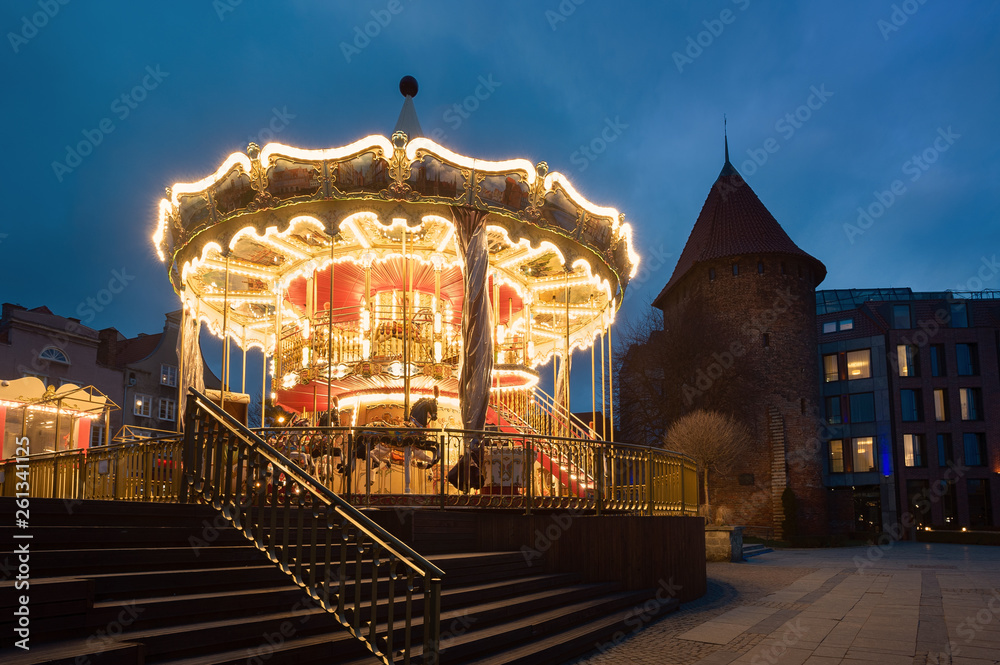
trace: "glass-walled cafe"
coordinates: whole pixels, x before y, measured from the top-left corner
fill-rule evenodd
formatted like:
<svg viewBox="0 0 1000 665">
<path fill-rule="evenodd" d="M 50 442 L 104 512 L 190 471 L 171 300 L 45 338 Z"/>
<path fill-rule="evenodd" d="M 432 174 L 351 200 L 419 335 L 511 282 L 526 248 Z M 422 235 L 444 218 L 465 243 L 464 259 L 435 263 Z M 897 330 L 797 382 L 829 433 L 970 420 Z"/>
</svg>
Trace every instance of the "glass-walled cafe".
<svg viewBox="0 0 1000 665">
<path fill-rule="evenodd" d="M 85 449 L 93 445 L 106 445 L 109 433 L 109 412 L 117 406 L 102 393 L 92 386 L 84 387 L 68 384 L 59 387 L 47 386 L 34 376 L 19 379 L 0 381 L 0 430 L 3 434 L 2 459 L 13 458 L 17 439 L 27 436 L 31 454 L 58 452 L 75 449 Z"/>
</svg>

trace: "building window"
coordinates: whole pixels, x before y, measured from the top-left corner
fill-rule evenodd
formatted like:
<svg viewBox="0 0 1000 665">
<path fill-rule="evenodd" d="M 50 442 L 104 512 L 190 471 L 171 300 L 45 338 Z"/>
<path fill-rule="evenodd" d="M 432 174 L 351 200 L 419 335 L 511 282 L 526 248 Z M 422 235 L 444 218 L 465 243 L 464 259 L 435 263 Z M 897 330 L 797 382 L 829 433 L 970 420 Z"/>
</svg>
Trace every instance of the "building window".
<svg viewBox="0 0 1000 665">
<path fill-rule="evenodd" d="M 734 263 L 733 265 L 732 263 L 732 274 L 736 277 L 739 273 L 739 265 L 738 263 Z"/>
<path fill-rule="evenodd" d="M 710 267 L 709 272 L 709 279 L 710 281 L 714 281 L 716 277 L 715 269 Z"/>
<path fill-rule="evenodd" d="M 874 439 L 871 437 L 852 438 L 852 447 L 853 471 L 859 473 L 877 470 L 875 463 L 874 446 Z"/>
<path fill-rule="evenodd" d="M 990 526 L 992 522 L 991 513 L 991 504 L 988 480 L 980 478 L 971 478 L 967 480 L 968 504 L 969 510 L 970 526 Z"/>
<path fill-rule="evenodd" d="M 853 319 L 846 319 L 838 321 L 838 330 L 843 331 L 851 330 L 854 328 L 854 324 Z"/>
<path fill-rule="evenodd" d="M 958 376 L 974 376 L 979 374 L 977 344 L 960 343 L 956 345 L 956 367 Z"/>
<path fill-rule="evenodd" d="M 39 360 L 43 360 L 67 365 L 70 364 L 68 357 L 62 350 L 54 346 L 50 346 L 42 350 L 38 355 Z"/>
<path fill-rule="evenodd" d="M 910 345 L 897 345 L 897 352 L 898 374 L 901 377 L 914 377 L 919 376 L 919 362 L 918 347 Z"/>
<path fill-rule="evenodd" d="M 825 410 L 826 422 L 829 424 L 842 424 L 841 405 L 841 400 L 840 396 L 825 397 Z"/>
<path fill-rule="evenodd" d="M 922 420 L 922 408 L 921 391 L 918 389 L 904 389 L 900 391 L 900 398 L 902 421 L 907 422 L 914 422 Z"/>
<path fill-rule="evenodd" d="M 859 393 L 850 395 L 849 400 L 849 412 L 848 421 L 854 423 L 874 422 L 875 418 L 874 399 L 873 393 Z"/>
<path fill-rule="evenodd" d="M 159 420 L 174 421 L 176 417 L 176 400 L 169 398 L 159 398 Z"/>
<path fill-rule="evenodd" d="M 102 446 L 105 442 L 105 428 L 103 423 L 91 421 L 90 437 L 89 444 L 91 447 Z"/>
<path fill-rule="evenodd" d="M 935 377 L 944 376 L 946 373 L 946 369 L 944 351 L 943 345 L 937 344 L 931 346 L 929 350 L 930 354 L 931 368 L 931 374 Z"/>
<path fill-rule="evenodd" d="M 948 420 L 948 408 L 947 393 L 946 389 L 935 389 L 933 392 L 934 404 L 935 420 L 939 422 L 944 422 Z"/>
<path fill-rule="evenodd" d="M 787 271 L 785 262 L 780 262 L 780 274 L 785 275 Z"/>
<path fill-rule="evenodd" d="M 917 434 L 903 434 L 904 460 L 905 467 L 922 467 L 926 466 L 926 458 L 924 446 L 924 439 L 923 435 Z"/>
<path fill-rule="evenodd" d="M 956 522 L 957 518 L 957 505 L 955 484 L 944 479 L 935 481 L 937 495 L 941 496 L 944 520 L 945 524 L 952 524 Z"/>
<path fill-rule="evenodd" d="M 762 346 L 766 348 L 766 347 L 770 347 L 770 337 L 769 333 L 763 333 L 762 336 Z"/>
<path fill-rule="evenodd" d="M 48 387 L 48 375 L 32 372 L 22 372 L 22 378 L 29 377 L 33 377 L 39 379 L 44 384 Z"/>
<path fill-rule="evenodd" d="M 134 401 L 134 415 L 144 417 L 151 417 L 151 410 L 152 398 L 147 395 L 136 394 Z"/>
<path fill-rule="evenodd" d="M 829 440 L 830 458 L 830 469 L 831 473 L 842 473 L 845 471 L 844 464 L 844 459 L 843 440 Z"/>
<path fill-rule="evenodd" d="M 824 378 L 825 382 L 834 382 L 840 380 L 837 354 L 823 355 Z"/>
<path fill-rule="evenodd" d="M 160 381 L 161 385 L 172 387 L 176 387 L 178 378 L 178 369 L 176 366 L 165 364 L 161 364 L 161 374 Z"/>
<path fill-rule="evenodd" d="M 910 306 L 908 305 L 893 305 L 893 328 L 898 329 L 908 329 L 912 327 L 911 325 Z"/>
<path fill-rule="evenodd" d="M 856 351 L 849 351 L 846 355 L 848 374 L 847 378 L 850 380 L 870 378 L 871 374 L 871 353 L 869 348 Z"/>
<path fill-rule="evenodd" d="M 974 421 L 983 419 L 983 412 L 982 405 L 981 390 L 977 388 L 959 388 L 961 421 Z"/>
<path fill-rule="evenodd" d="M 914 519 L 914 523 L 918 526 L 927 526 L 930 516 L 930 484 L 928 480 L 915 480 L 911 479 L 906 481 L 906 490 L 908 501 L 908 509 Z"/>
<path fill-rule="evenodd" d="M 986 466 L 987 460 L 985 441 L 985 435 L 982 433 L 964 433 L 963 438 L 964 464 L 968 466 Z"/>
<path fill-rule="evenodd" d="M 823 333 L 826 334 L 837 332 L 837 325 L 836 321 L 827 322 L 823 323 Z"/>
<path fill-rule="evenodd" d="M 965 303 L 954 303 L 950 305 L 951 320 L 950 318 L 951 328 L 965 328 L 969 327 L 967 308 Z"/>
<path fill-rule="evenodd" d="M 937 436 L 938 460 L 939 467 L 944 468 L 954 463 L 954 457 L 951 436 L 946 433 L 939 433 Z"/>
<path fill-rule="evenodd" d="M 764 263 L 762 262 L 758 262 L 757 265 L 757 270 L 758 274 L 763 274 L 765 270 L 764 269 Z"/>
</svg>

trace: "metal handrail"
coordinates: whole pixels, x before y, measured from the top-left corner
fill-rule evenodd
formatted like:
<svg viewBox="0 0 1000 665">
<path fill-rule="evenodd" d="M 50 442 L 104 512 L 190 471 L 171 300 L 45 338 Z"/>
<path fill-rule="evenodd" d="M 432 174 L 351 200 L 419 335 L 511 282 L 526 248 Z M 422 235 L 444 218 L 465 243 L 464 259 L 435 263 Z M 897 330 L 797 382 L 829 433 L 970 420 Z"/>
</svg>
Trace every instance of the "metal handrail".
<svg viewBox="0 0 1000 665">
<path fill-rule="evenodd" d="M 182 502 L 192 493 L 221 512 L 303 588 L 384 663 L 394 663 L 399 655 L 409 664 L 414 633 L 413 608 L 414 576 L 423 578 L 423 663 L 437 662 L 439 650 L 441 583 L 444 572 L 327 488 L 200 393 L 192 388 L 184 448 L 185 478 Z M 393 644 L 396 627 L 393 617 L 398 574 L 395 569 L 400 561 L 405 567 L 405 589 L 404 650 L 397 654 Z M 382 617 L 377 581 L 384 562 L 389 578 L 386 617 Z M 361 602 L 364 567 L 370 566 L 371 598 L 367 605 Z M 350 549 L 354 551 L 353 596 L 348 593 Z M 332 556 L 335 535 L 340 544 L 339 561 Z M 297 525 L 290 525 L 290 508 L 297 509 Z M 283 503 L 283 529 L 278 529 L 278 510 Z M 270 528 L 264 525 L 266 507 L 270 507 Z M 304 526 L 305 513 L 312 515 L 310 528 Z M 319 530 L 325 531 L 323 542 L 317 539 Z M 334 566 L 338 570 L 337 580 L 330 574 Z M 319 562 L 316 551 L 325 543 Z M 323 579 L 317 580 L 317 572 L 321 567 Z M 269 468 L 271 481 L 266 483 Z"/>
</svg>

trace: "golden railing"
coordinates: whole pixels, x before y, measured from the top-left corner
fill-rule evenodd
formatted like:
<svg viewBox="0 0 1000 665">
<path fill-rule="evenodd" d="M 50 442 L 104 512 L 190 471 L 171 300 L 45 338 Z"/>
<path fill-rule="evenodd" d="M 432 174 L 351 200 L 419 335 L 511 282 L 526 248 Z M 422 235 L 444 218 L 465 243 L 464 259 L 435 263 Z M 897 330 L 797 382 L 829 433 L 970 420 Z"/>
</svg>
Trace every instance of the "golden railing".
<svg viewBox="0 0 1000 665">
<path fill-rule="evenodd" d="M 59 452 L 32 455 L 27 458 L 27 474 L 30 497 L 47 498 L 177 502 L 181 485 L 180 465 L 183 442 L 179 434 L 167 437 Z M 0 472 L 3 476 L 3 496 L 15 496 L 18 466 L 14 458 L 0 463 Z"/>
</svg>

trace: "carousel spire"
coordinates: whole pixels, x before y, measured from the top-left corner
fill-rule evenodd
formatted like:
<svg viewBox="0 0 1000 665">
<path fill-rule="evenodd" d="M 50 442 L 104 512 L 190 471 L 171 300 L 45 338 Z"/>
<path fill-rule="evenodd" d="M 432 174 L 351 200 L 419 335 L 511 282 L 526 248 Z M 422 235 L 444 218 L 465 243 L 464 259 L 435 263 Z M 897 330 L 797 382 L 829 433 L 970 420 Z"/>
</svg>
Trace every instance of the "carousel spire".
<svg viewBox="0 0 1000 665">
<path fill-rule="evenodd" d="M 417 95 L 418 89 L 418 84 L 415 78 L 409 75 L 404 77 L 400 80 L 399 87 L 400 91 L 404 98 L 404 102 L 395 126 L 393 132 L 397 132 L 401 131 L 406 133 L 409 139 L 424 136 L 423 131 L 420 125 L 413 102 L 413 98 Z"/>
</svg>

